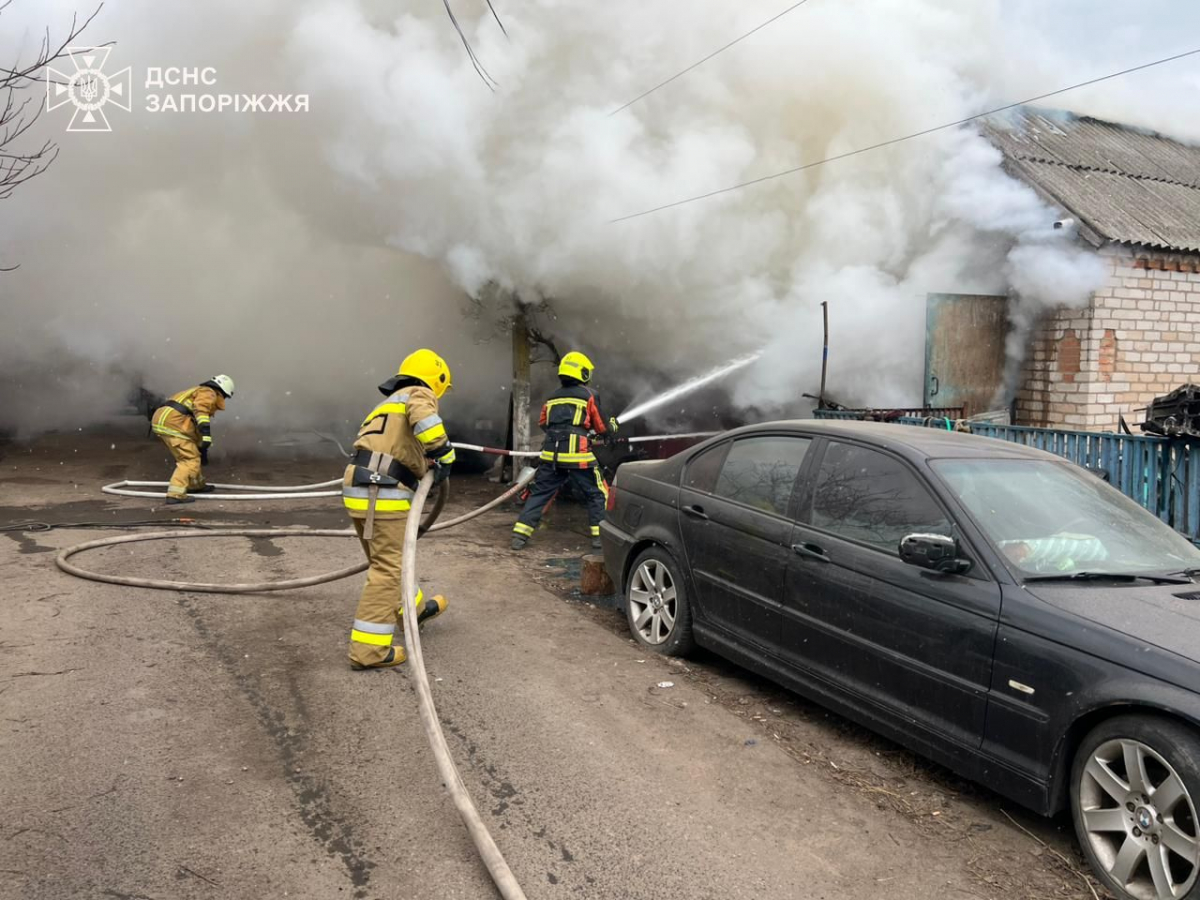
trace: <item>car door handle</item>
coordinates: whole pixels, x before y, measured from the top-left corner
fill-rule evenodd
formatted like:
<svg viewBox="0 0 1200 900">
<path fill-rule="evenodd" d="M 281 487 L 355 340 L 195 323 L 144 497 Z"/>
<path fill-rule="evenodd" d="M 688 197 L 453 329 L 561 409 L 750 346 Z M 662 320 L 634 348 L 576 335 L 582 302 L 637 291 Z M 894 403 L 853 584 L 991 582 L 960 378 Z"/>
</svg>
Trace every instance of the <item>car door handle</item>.
<svg viewBox="0 0 1200 900">
<path fill-rule="evenodd" d="M 806 558 L 812 559 L 827 563 L 832 561 L 825 550 L 817 544 L 809 542 L 794 544 L 790 547 L 796 554 Z"/>
<path fill-rule="evenodd" d="M 707 520 L 710 518 L 705 512 L 703 508 L 697 505 L 691 505 L 683 507 L 683 512 L 690 517 L 703 520 Z"/>
</svg>

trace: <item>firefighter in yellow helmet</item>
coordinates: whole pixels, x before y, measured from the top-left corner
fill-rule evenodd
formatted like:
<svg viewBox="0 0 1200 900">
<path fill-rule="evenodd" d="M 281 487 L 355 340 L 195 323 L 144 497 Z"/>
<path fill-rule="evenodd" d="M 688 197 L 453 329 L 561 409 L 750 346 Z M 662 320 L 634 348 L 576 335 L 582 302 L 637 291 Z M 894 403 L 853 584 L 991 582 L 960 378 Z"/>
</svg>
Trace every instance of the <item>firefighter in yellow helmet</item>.
<svg viewBox="0 0 1200 900">
<path fill-rule="evenodd" d="M 179 504 L 195 502 L 187 493 L 202 493 L 214 490 L 204 479 L 202 468 L 208 464 L 208 452 L 212 444 L 211 421 L 217 412 L 225 409 L 225 401 L 234 395 L 234 380 L 223 374 L 173 396 L 154 412 L 151 422 L 152 429 L 168 448 L 177 463 L 168 488 L 166 504 Z"/>
<path fill-rule="evenodd" d="M 594 370 L 593 362 L 581 352 L 572 351 L 562 357 L 558 371 L 561 386 L 546 401 L 542 408 L 539 423 L 545 434 L 540 465 L 523 510 L 513 528 L 512 549 L 523 550 L 539 524 L 544 508 L 568 480 L 573 481 L 583 494 L 586 501 L 593 547 L 600 547 L 600 525 L 605 516 L 608 488 L 591 447 L 593 436 L 617 431 L 616 419 L 605 421 L 601 414 L 597 394 L 588 386 Z"/>
<path fill-rule="evenodd" d="M 439 399 L 452 387 L 451 374 L 445 360 L 429 349 L 419 349 L 404 359 L 396 375 L 378 386 L 386 398 L 367 414 L 354 444 L 355 454 L 344 475 L 343 500 L 370 564 L 367 579 L 360 598 L 351 631 L 349 656 L 354 669 L 390 667 L 406 662 L 403 642 L 395 642 L 397 630 L 403 628 L 401 590 L 402 549 L 407 518 L 414 492 L 421 477 L 433 466 L 435 484 L 447 479 L 456 456 L 439 413 Z M 425 597 L 418 587 L 416 601 L 419 621 L 423 622 L 444 612 L 448 602 L 441 596 Z"/>
</svg>

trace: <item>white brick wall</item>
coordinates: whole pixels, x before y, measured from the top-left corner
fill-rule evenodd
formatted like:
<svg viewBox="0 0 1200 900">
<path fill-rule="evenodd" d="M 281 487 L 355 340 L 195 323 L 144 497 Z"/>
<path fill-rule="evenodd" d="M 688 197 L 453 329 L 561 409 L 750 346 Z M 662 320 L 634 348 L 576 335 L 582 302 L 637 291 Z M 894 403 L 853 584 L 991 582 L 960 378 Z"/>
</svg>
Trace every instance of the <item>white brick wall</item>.
<svg viewBox="0 0 1200 900">
<path fill-rule="evenodd" d="M 1094 430 L 1116 430 L 1120 413 L 1132 427 L 1141 417 L 1136 411 L 1154 398 L 1188 382 L 1200 381 L 1200 254 L 1170 254 L 1106 246 L 1100 253 L 1111 271 L 1105 286 L 1096 291 L 1087 309 L 1064 309 L 1047 316 L 1033 334 L 1017 399 L 1017 423 Z"/>
</svg>

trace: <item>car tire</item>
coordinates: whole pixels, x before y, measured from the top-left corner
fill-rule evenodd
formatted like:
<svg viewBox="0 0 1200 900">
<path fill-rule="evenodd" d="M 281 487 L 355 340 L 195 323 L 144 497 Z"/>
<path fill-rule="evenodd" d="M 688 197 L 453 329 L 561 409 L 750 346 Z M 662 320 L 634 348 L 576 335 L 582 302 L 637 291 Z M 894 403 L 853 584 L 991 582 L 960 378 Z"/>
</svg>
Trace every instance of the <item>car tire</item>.
<svg viewBox="0 0 1200 900">
<path fill-rule="evenodd" d="M 1085 737 L 1074 759 L 1071 774 L 1071 808 L 1079 843 L 1096 876 L 1114 895 L 1125 900 L 1200 898 L 1200 828 L 1195 805 L 1200 798 L 1200 736 L 1195 729 L 1174 721 L 1153 716 L 1123 715 L 1102 722 Z"/>
<path fill-rule="evenodd" d="M 632 565 L 625 589 L 625 608 L 631 633 L 639 644 L 658 653 L 670 656 L 684 656 L 694 648 L 691 611 L 681 570 L 672 556 L 663 547 L 653 546 L 639 554 Z"/>
</svg>

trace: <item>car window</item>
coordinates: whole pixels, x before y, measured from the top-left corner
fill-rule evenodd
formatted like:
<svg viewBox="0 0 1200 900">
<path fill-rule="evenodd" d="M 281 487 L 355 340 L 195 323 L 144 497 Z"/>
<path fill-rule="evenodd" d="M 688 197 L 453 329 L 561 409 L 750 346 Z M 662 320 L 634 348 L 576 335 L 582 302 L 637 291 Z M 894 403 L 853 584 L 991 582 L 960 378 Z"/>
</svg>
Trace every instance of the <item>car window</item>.
<svg viewBox="0 0 1200 900">
<path fill-rule="evenodd" d="M 683 479 L 683 487 L 712 494 L 714 489 L 724 456 L 729 447 L 728 441 L 706 450 L 694 457 L 688 462 Z"/>
<path fill-rule="evenodd" d="M 825 452 L 817 478 L 813 497 L 812 524 L 818 528 L 848 539 L 868 544 L 896 555 L 901 539 L 911 533 L 951 534 L 952 525 L 926 488 L 909 468 L 895 458 L 872 449 L 846 443 L 830 442 Z"/>
<path fill-rule="evenodd" d="M 766 436 L 738 440 L 733 443 L 721 469 L 715 490 L 717 495 L 778 515 L 786 515 L 795 480 L 811 442 L 805 438 Z"/>
<path fill-rule="evenodd" d="M 1130 498 L 1086 472 L 1064 462 L 1038 459 L 991 459 L 937 460 L 932 467 L 1006 558 L 1029 575 L 1070 574 L 1081 572 L 1171 572 L 1200 566 L 1200 552 L 1188 540 Z"/>
</svg>

